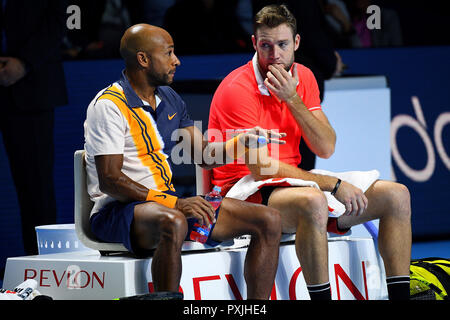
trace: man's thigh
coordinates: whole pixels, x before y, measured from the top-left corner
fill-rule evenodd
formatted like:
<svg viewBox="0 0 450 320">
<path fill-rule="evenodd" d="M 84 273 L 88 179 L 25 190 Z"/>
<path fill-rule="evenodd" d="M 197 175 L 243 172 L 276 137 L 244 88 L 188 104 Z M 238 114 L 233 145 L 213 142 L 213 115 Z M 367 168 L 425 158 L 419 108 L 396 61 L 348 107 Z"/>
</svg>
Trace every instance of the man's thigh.
<svg viewBox="0 0 450 320">
<path fill-rule="evenodd" d="M 310 212 L 315 206 L 319 207 L 323 207 L 321 210 L 327 209 L 326 203 L 326 199 L 322 191 L 311 187 L 281 187 L 276 189 L 271 193 L 267 205 L 280 211 L 282 228 L 283 233 L 295 233 L 299 222 L 299 218 L 304 214 L 310 214 Z M 323 214 L 328 214 L 328 211 L 324 212 Z"/>
<path fill-rule="evenodd" d="M 340 216 L 338 219 L 338 226 L 341 228 L 348 228 L 369 221 L 381 218 L 386 215 L 392 215 L 396 213 L 397 206 L 406 205 L 410 204 L 402 204 L 403 198 L 401 195 L 403 193 L 404 187 L 396 182 L 382 180 L 378 180 L 366 190 L 365 194 L 368 200 L 368 205 L 366 210 L 359 216 Z"/>
<path fill-rule="evenodd" d="M 171 209 L 155 202 L 144 202 L 134 206 L 134 216 L 130 232 L 136 238 L 150 246 L 156 245 L 158 243 L 160 236 L 160 227 L 165 218 L 170 220 L 171 216 L 177 215 L 181 216 L 183 214 L 177 210 Z"/>
<path fill-rule="evenodd" d="M 221 205 L 216 224 L 211 235 L 212 239 L 216 241 L 224 241 L 243 235 L 252 233 L 261 221 L 263 219 L 268 217 L 273 210 L 262 205 L 230 198 L 224 198 Z"/>
</svg>

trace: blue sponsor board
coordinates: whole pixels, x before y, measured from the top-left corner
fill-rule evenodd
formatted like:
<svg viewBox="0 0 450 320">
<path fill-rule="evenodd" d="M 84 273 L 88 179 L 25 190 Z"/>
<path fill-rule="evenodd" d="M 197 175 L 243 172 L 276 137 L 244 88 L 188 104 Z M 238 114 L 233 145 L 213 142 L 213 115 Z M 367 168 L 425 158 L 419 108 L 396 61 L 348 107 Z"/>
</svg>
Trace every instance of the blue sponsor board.
<svg viewBox="0 0 450 320">
<path fill-rule="evenodd" d="M 394 177 L 409 188 L 412 198 L 412 212 L 413 234 L 414 238 L 450 237 L 450 207 L 448 203 L 450 196 L 450 62 L 450 47 L 418 47 L 414 48 L 355 50 L 344 50 L 340 52 L 344 61 L 349 67 L 347 73 L 358 74 L 381 74 L 387 77 L 391 91 L 391 137 L 392 171 Z"/>
</svg>

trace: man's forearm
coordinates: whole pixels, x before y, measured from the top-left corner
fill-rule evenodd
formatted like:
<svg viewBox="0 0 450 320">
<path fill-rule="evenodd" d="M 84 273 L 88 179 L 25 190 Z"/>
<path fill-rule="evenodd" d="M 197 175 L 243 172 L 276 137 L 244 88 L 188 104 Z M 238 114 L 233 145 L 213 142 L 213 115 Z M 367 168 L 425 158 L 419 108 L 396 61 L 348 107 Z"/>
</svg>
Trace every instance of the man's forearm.
<svg viewBox="0 0 450 320">
<path fill-rule="evenodd" d="M 302 136 L 307 142 L 311 150 L 318 156 L 322 158 L 328 158 L 333 154 L 336 141 L 336 135 L 334 130 L 325 117 L 322 119 L 317 118 L 313 113 L 307 109 L 298 95 L 296 95 L 288 100 L 287 103 L 291 112 L 298 124 L 302 129 Z"/>
<path fill-rule="evenodd" d="M 226 164 L 231 163 L 245 155 L 248 149 L 245 146 L 240 140 L 238 135 L 226 141 L 218 142 L 209 142 L 203 139 L 201 132 L 196 127 L 187 127 L 184 134 L 189 136 L 191 140 L 190 148 L 191 156 L 199 166 L 205 169 L 210 169 L 222 166 Z"/>
<path fill-rule="evenodd" d="M 266 144 L 276 145 L 285 143 L 281 138 L 285 137 L 285 133 L 271 132 L 268 130 L 258 127 L 252 128 L 238 134 L 232 138 L 222 142 L 209 142 L 204 140 L 198 129 L 194 127 L 187 127 L 185 133 L 190 135 L 191 142 L 190 147 L 191 156 L 198 165 L 205 169 L 210 169 L 234 162 L 239 159 L 248 158 L 249 150 L 253 154 L 261 149 L 267 149 Z"/>
<path fill-rule="evenodd" d="M 336 184 L 337 180 L 336 178 L 330 176 L 315 174 L 296 167 L 272 158 L 268 156 L 261 151 L 257 157 L 254 153 L 253 156 L 253 160 L 251 154 L 246 160 L 247 166 L 256 180 L 261 180 L 273 178 L 293 178 L 316 182 L 322 191 L 332 191 Z"/>
<path fill-rule="evenodd" d="M 200 166 L 203 168 L 208 169 L 219 167 L 226 164 L 233 163 L 236 159 L 240 159 L 242 157 L 247 153 L 248 149 L 242 144 L 233 139 L 225 142 L 209 143 L 206 145 L 203 151 L 203 162 Z"/>
<path fill-rule="evenodd" d="M 205 169 L 210 169 L 222 166 L 225 164 L 232 162 L 232 159 L 226 156 L 225 143 L 223 142 L 217 142 L 213 143 L 205 143 L 202 152 L 202 162 L 198 164 Z"/>
<path fill-rule="evenodd" d="M 145 201 L 149 190 L 144 186 L 138 183 L 131 179 L 123 173 L 117 176 L 106 176 L 99 179 L 100 185 L 100 190 L 105 193 L 114 198 L 122 202 L 135 201 Z"/>
<path fill-rule="evenodd" d="M 263 81 L 267 88 L 277 97 L 281 100 L 287 103 L 291 113 L 295 119 L 298 125 L 302 130 L 302 135 L 310 148 L 317 156 L 324 158 L 329 158 L 334 152 L 336 138 L 335 133 L 324 113 L 320 110 L 309 111 L 303 102 L 302 98 L 297 94 L 297 86 L 299 82 L 299 76 L 297 70 L 297 65 L 295 63 L 292 71 L 293 75 L 290 74 L 278 64 L 274 64 L 269 66 L 266 79 Z"/>
<path fill-rule="evenodd" d="M 131 179 L 123 173 L 115 177 L 105 178 L 101 179 L 100 187 L 101 191 L 121 202 L 144 201 L 151 201 L 156 202 L 170 208 L 176 207 L 178 199 L 178 197 L 156 190 L 147 188 Z"/>
<path fill-rule="evenodd" d="M 191 158 L 196 164 L 205 169 L 210 169 L 221 166 L 231 161 L 226 157 L 225 146 L 225 142 L 208 142 L 203 136 L 200 130 L 194 126 L 186 127 L 179 131 L 180 136 L 183 137 L 183 146 L 180 145 L 180 149 L 185 150 L 189 150 Z"/>
</svg>

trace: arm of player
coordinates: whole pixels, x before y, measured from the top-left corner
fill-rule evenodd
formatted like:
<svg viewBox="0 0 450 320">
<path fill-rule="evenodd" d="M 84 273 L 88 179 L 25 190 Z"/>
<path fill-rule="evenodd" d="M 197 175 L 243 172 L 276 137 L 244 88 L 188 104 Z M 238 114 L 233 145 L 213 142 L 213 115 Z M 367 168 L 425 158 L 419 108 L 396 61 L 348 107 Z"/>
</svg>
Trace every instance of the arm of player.
<svg viewBox="0 0 450 320">
<path fill-rule="evenodd" d="M 95 161 L 99 182 L 100 191 L 109 195 L 122 202 L 139 201 L 145 201 L 149 190 L 144 186 L 131 179 L 121 171 L 123 163 L 123 154 L 112 154 L 110 155 L 103 155 L 95 156 Z"/>
<path fill-rule="evenodd" d="M 95 162 L 99 180 L 99 186 L 101 191 L 109 195 L 122 202 L 141 201 L 149 200 L 160 203 L 165 206 L 179 210 L 188 218 L 192 217 L 197 219 L 199 223 L 209 225 L 210 221 L 215 222 L 215 212 L 211 204 L 199 196 L 187 198 L 180 198 L 157 191 L 149 189 L 142 185 L 131 179 L 121 171 L 123 163 L 123 154 L 116 154 L 114 155 L 103 155 L 95 156 Z"/>
<path fill-rule="evenodd" d="M 270 65 L 268 74 L 264 82 L 268 89 L 281 100 L 286 102 L 291 112 L 298 124 L 302 129 L 302 135 L 311 150 L 318 156 L 322 158 L 329 158 L 334 152 L 336 140 L 336 135 L 326 116 L 321 110 L 309 111 L 297 93 L 296 88 L 299 80 L 296 64 L 292 69 L 293 77 L 279 65 Z"/>
<path fill-rule="evenodd" d="M 210 169 L 221 166 L 228 163 L 231 163 L 247 154 L 249 149 L 258 149 L 270 143 L 279 144 L 285 144 L 285 141 L 279 139 L 286 136 L 286 134 L 274 132 L 258 127 L 253 128 L 246 131 L 227 141 L 219 142 L 209 142 L 203 139 L 203 136 L 199 129 L 194 126 L 192 126 L 182 129 L 187 131 L 187 134 L 181 134 L 184 136 L 190 137 L 190 147 L 191 157 L 196 160 L 194 155 L 200 155 L 199 166 L 205 169 Z"/>
<path fill-rule="evenodd" d="M 287 177 L 316 182 L 322 191 L 332 191 L 336 186 L 338 179 L 331 176 L 315 174 L 297 167 L 282 162 L 269 156 L 267 147 L 250 150 L 246 159 L 246 164 L 253 176 L 257 180 L 263 180 L 271 178 L 283 178 Z M 368 201 L 362 190 L 342 180 L 335 194 L 336 199 L 345 205 L 346 209 L 344 214 L 349 215 L 360 215 L 367 209 Z"/>
</svg>

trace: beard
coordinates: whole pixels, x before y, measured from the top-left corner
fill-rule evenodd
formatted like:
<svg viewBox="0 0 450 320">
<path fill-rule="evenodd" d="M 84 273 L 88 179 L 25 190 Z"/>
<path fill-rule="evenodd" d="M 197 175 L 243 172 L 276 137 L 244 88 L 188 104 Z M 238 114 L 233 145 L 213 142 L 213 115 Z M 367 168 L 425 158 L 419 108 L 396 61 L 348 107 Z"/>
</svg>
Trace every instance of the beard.
<svg viewBox="0 0 450 320">
<path fill-rule="evenodd" d="M 155 87 L 158 86 L 165 86 L 170 85 L 173 81 L 173 77 L 170 77 L 170 74 L 166 73 L 158 73 L 153 70 L 147 74 L 147 79 L 149 84 Z"/>
<path fill-rule="evenodd" d="M 287 64 L 283 63 L 268 63 L 265 65 L 263 66 L 260 62 L 258 57 L 258 63 L 262 72 L 261 73 L 263 77 L 267 77 L 267 72 L 269 71 L 268 67 L 271 65 L 280 64 L 282 64 L 284 68 L 287 72 L 289 72 L 294 62 L 294 55 L 292 55 L 292 57 L 288 63 Z"/>
</svg>

